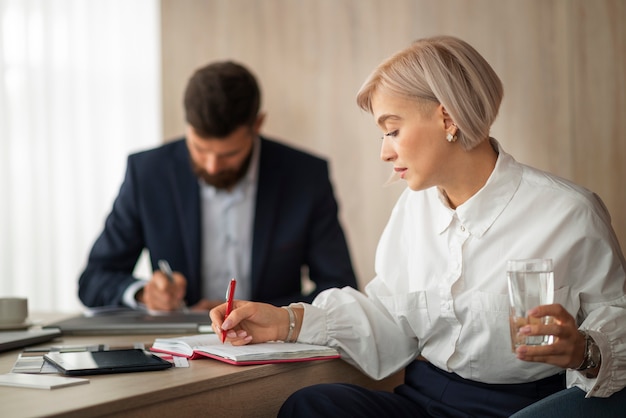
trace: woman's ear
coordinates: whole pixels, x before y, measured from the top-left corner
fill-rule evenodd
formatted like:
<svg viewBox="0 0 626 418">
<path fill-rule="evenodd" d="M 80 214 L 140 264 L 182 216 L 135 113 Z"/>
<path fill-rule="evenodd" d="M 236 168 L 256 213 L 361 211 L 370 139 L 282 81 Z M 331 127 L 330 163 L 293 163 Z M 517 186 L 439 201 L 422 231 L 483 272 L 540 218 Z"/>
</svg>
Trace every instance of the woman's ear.
<svg viewBox="0 0 626 418">
<path fill-rule="evenodd" d="M 440 111 L 441 111 L 445 126 L 446 131 L 447 130 L 454 126 L 455 132 L 451 132 L 454 134 L 456 131 L 456 125 L 451 117 L 443 105 L 440 105 Z"/>
<path fill-rule="evenodd" d="M 441 106 L 441 113 L 443 118 L 446 135 L 446 140 L 451 143 L 456 142 L 458 138 L 456 134 L 457 134 L 458 128 L 442 104 Z"/>
</svg>

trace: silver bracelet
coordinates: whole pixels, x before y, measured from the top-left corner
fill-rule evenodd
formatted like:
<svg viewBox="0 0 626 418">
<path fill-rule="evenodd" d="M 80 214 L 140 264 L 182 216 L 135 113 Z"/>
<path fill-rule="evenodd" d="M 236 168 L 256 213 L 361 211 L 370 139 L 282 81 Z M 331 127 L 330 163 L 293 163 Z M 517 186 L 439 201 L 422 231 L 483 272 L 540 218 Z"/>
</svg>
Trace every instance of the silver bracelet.
<svg viewBox="0 0 626 418">
<path fill-rule="evenodd" d="M 283 306 L 282 308 L 287 310 L 287 311 L 289 315 L 289 328 L 287 337 L 285 341 L 285 342 L 289 343 L 296 342 L 292 340 L 293 333 L 296 325 L 296 317 L 295 313 L 291 307 L 289 306 Z"/>
</svg>

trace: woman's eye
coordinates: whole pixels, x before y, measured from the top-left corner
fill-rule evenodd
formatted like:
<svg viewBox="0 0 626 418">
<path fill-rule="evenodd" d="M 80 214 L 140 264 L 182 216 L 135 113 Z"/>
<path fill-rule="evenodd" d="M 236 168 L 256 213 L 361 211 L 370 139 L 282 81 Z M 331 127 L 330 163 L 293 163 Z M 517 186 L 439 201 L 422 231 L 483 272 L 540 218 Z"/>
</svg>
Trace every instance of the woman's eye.
<svg viewBox="0 0 626 418">
<path fill-rule="evenodd" d="M 390 131 L 384 134 L 382 138 L 380 139 L 384 139 L 384 137 L 396 137 L 398 134 L 398 130 L 393 130 L 395 131 Z"/>
</svg>

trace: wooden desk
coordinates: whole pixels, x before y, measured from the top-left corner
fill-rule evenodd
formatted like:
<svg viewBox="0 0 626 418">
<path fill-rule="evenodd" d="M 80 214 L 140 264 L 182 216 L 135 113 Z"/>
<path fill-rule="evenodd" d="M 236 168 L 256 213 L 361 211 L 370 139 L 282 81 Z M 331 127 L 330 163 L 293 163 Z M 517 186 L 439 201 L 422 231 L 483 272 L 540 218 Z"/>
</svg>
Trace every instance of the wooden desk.
<svg viewBox="0 0 626 418">
<path fill-rule="evenodd" d="M 0 387 L 0 416 L 9 418 L 43 416 L 62 417 L 175 417 L 200 416 L 223 417 L 275 417 L 280 406 L 289 395 L 298 389 L 315 383 L 334 382 L 352 383 L 383 390 L 389 390 L 401 383 L 404 375 L 400 373 L 382 381 L 373 381 L 342 360 L 332 360 L 251 366 L 232 366 L 212 359 L 190 360 L 190 368 L 174 368 L 163 371 L 90 376 L 90 384 L 49 390 L 24 388 Z M 150 345 L 156 336 L 107 336 L 63 337 L 53 345 L 75 345 L 104 344 L 122 346 L 140 342 Z M 0 354 L 0 373 L 10 372 L 21 350 L 19 349 Z"/>
</svg>

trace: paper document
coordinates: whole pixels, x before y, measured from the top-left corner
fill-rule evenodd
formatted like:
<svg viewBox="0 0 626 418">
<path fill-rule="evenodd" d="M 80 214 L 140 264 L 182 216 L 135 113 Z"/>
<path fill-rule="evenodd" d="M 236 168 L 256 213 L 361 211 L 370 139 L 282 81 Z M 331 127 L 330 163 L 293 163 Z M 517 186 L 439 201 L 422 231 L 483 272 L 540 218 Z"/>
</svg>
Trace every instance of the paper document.
<svg viewBox="0 0 626 418">
<path fill-rule="evenodd" d="M 34 374 L 9 373 L 5 374 L 0 374 L 0 385 L 5 386 L 24 387 L 42 389 L 52 389 L 82 384 L 89 383 L 89 379 L 48 375 Z"/>
</svg>

